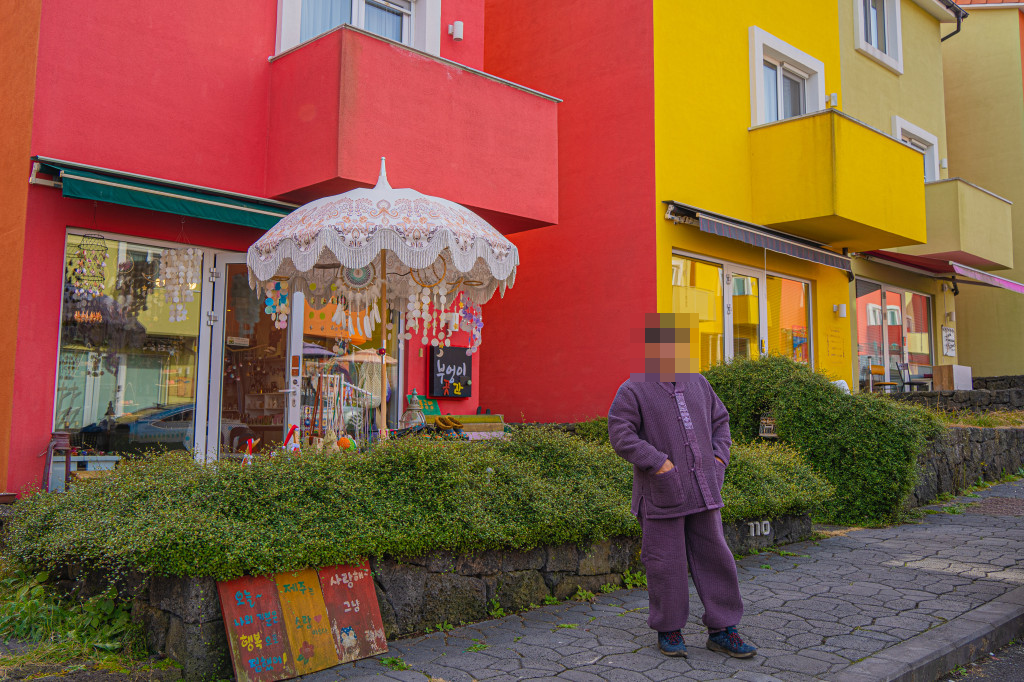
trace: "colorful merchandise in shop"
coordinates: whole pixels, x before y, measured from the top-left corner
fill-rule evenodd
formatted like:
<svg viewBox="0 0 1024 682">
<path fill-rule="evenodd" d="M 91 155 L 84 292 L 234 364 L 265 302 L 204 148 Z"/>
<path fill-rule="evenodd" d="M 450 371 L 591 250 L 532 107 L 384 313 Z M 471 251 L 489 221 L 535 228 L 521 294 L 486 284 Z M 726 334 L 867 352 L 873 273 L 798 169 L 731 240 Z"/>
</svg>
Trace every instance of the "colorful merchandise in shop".
<svg viewBox="0 0 1024 682">
<path fill-rule="evenodd" d="M 82 236 L 73 256 L 68 260 L 68 281 L 70 285 L 71 297 L 73 301 L 89 301 L 101 295 L 103 291 L 108 254 L 108 250 L 104 238 L 99 235 L 86 234 Z"/>
<path fill-rule="evenodd" d="M 454 202 L 421 194 L 411 189 L 393 189 L 388 182 L 382 158 L 380 177 L 374 189 L 361 188 L 310 202 L 287 215 L 248 249 L 249 286 L 268 292 L 267 313 L 277 315 L 278 325 L 284 310 L 273 305 L 273 292 L 302 293 L 307 304 L 315 311 L 336 303 L 333 320 L 337 325 L 347 318 L 349 330 L 369 337 L 376 326 L 392 319 L 392 312 L 406 312 L 407 327 L 401 337 L 408 342 L 417 337 L 423 345 L 441 349 L 450 346 L 453 328 L 463 317 L 448 310 L 458 299 L 466 306 L 478 306 L 513 285 L 519 258 L 515 245 L 475 213 Z M 380 370 L 381 407 L 377 421 L 382 435 L 386 434 L 387 372 Z M 482 321 L 478 311 L 467 312 L 475 349 L 479 346 Z M 394 324 L 388 321 L 380 339 L 382 348 L 395 339 Z"/>
</svg>

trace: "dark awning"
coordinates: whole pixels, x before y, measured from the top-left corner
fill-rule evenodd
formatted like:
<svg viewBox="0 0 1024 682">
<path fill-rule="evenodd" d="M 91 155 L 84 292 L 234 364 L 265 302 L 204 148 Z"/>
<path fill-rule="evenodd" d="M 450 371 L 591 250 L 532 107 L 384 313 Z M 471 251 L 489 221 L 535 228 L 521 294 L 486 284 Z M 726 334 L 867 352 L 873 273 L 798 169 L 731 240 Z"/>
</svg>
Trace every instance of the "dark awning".
<svg viewBox="0 0 1024 682">
<path fill-rule="evenodd" d="M 675 222 L 689 224 L 699 227 L 700 231 L 740 241 L 756 247 L 835 268 L 852 273 L 850 258 L 827 249 L 822 245 L 790 235 L 774 231 L 761 226 L 723 216 L 672 201 L 665 201 L 668 206 L 666 218 Z"/>
<path fill-rule="evenodd" d="M 966 280 L 956 280 L 956 275 L 967 278 L 966 283 L 979 284 L 1008 290 L 1024 294 L 1024 284 L 988 273 L 956 262 L 919 256 L 912 256 L 885 251 L 871 251 L 863 255 L 918 270 L 934 275 L 951 275 L 951 278 L 937 277 L 939 279 L 950 279 L 964 284 Z"/>
<path fill-rule="evenodd" d="M 40 157 L 32 157 L 40 165 L 39 170 L 58 178 L 64 197 L 88 199 L 127 206 L 264 229 L 269 229 L 297 206 L 282 202 L 192 185 Z"/>
</svg>

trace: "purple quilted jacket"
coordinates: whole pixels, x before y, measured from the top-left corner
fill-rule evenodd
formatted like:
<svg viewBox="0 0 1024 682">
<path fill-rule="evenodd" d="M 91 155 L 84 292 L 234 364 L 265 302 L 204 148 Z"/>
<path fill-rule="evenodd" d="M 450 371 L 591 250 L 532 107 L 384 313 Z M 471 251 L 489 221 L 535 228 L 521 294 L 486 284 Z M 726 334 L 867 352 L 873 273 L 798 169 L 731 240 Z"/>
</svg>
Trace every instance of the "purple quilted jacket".
<svg viewBox="0 0 1024 682">
<path fill-rule="evenodd" d="M 690 373 L 675 383 L 628 380 L 621 385 L 610 408 L 608 423 L 610 441 L 617 454 L 634 465 L 634 475 L 631 510 L 635 514 L 642 512 L 648 518 L 672 518 L 722 507 L 721 491 L 731 444 L 728 412 L 703 375 Z M 668 458 L 676 468 L 661 475 L 654 474 Z M 678 403 L 685 400 L 685 411 Z M 685 421 L 688 412 L 689 429 Z M 718 463 L 716 456 L 725 464 Z"/>
</svg>

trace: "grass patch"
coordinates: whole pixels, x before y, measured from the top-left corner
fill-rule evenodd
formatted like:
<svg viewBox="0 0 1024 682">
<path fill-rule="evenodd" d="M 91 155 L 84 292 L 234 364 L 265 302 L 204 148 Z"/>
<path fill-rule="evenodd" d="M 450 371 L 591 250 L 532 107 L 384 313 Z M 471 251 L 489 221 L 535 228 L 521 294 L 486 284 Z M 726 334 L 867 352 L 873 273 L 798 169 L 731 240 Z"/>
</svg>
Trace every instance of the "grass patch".
<svg viewBox="0 0 1024 682">
<path fill-rule="evenodd" d="M 44 573 L 34 574 L 0 563 L 0 638 L 31 643 L 23 653 L 0 657 L 0 669 L 5 669 L 68 664 L 72 662 L 93 662 L 99 669 L 130 669 L 147 656 L 141 628 L 131 621 L 131 603 L 119 601 L 111 591 L 84 601 L 61 597 L 48 581 L 49 576 Z"/>
<path fill-rule="evenodd" d="M 1024 427 L 1024 410 L 993 410 L 984 412 L 932 410 L 936 417 L 945 424 L 952 426 L 976 427 L 985 428 L 1003 428 Z"/>
</svg>

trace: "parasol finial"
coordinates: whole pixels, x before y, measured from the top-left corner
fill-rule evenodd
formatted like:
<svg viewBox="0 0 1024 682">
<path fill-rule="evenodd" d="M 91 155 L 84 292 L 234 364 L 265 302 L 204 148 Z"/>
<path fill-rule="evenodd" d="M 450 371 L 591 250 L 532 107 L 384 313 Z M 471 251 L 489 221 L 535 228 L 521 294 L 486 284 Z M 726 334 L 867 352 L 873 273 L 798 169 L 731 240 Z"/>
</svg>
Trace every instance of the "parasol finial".
<svg viewBox="0 0 1024 682">
<path fill-rule="evenodd" d="M 385 157 L 381 156 L 381 164 L 380 173 L 375 190 L 380 189 L 384 189 L 388 190 L 392 189 L 388 181 L 386 176 Z"/>
</svg>

